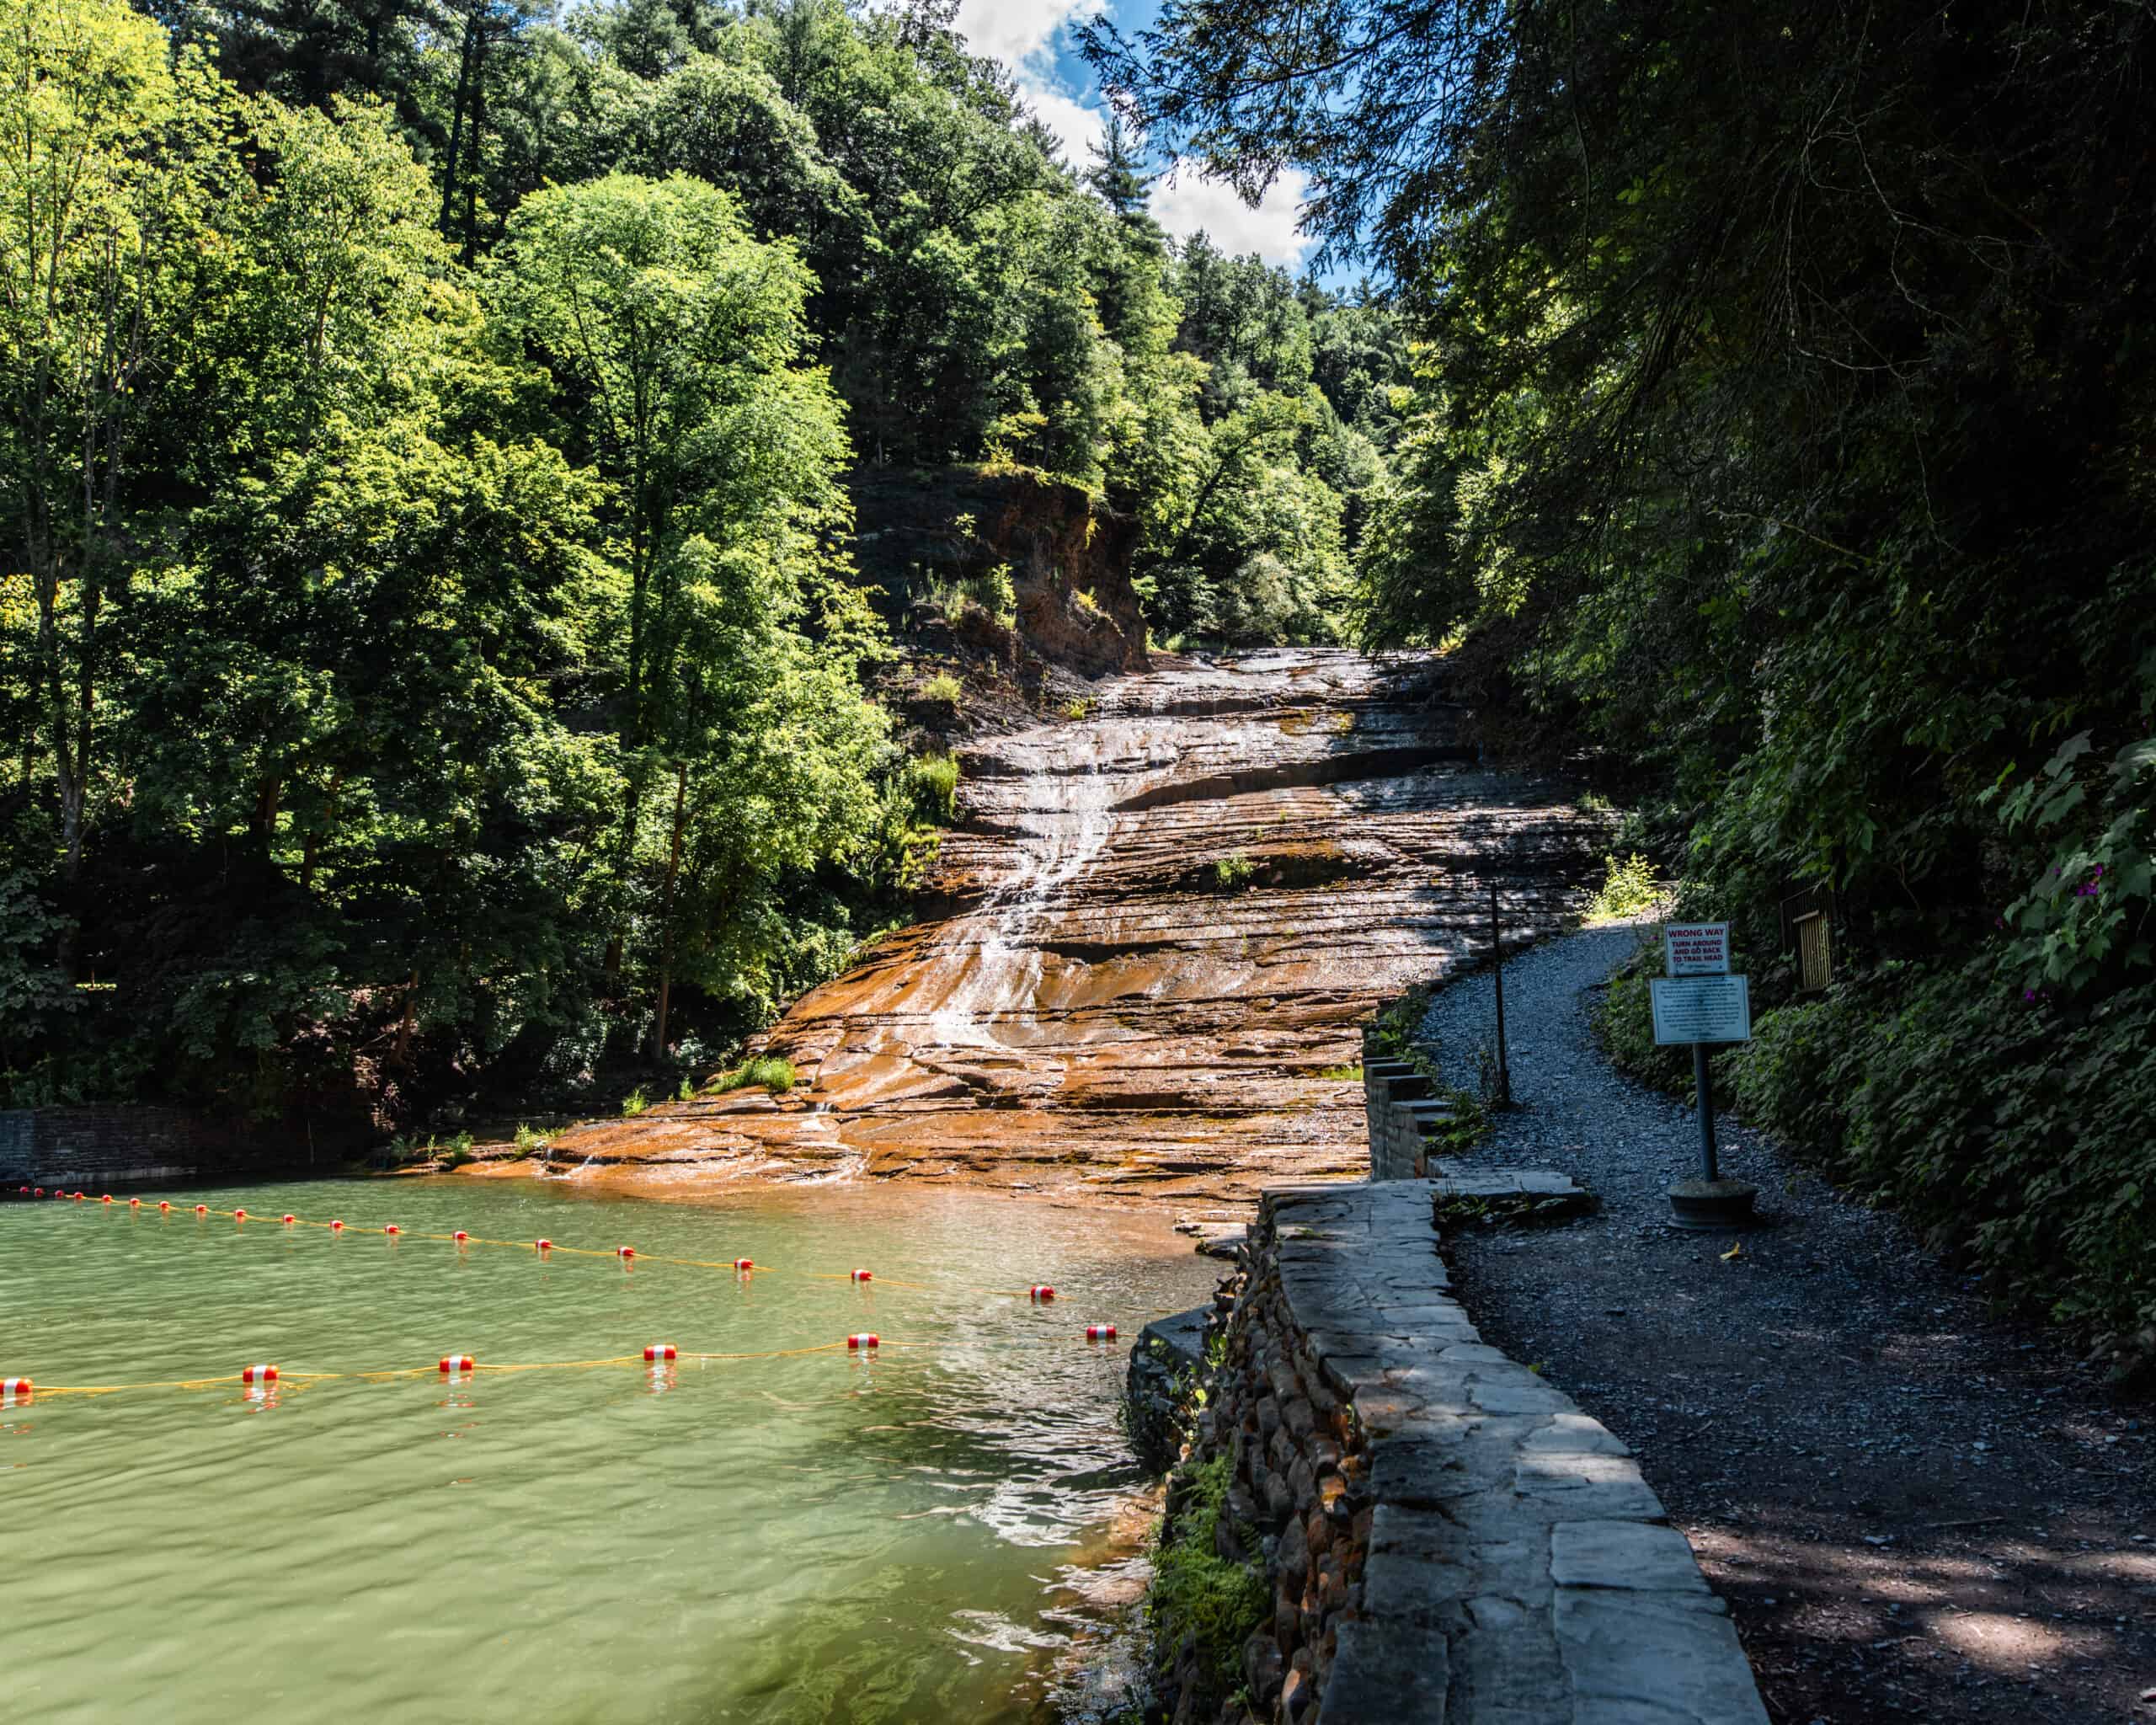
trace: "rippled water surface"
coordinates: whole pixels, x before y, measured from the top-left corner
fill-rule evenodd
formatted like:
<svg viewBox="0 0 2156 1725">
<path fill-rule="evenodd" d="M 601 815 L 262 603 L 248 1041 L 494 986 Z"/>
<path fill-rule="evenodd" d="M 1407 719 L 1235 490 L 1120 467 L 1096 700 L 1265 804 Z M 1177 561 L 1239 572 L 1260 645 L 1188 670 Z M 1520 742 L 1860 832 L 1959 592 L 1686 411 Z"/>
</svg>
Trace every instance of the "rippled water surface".
<svg viewBox="0 0 2156 1725">
<path fill-rule="evenodd" d="M 587 1197 L 571 1187 L 452 1179 L 263 1186 L 184 1196 L 272 1218 L 234 1221 L 120 1206 L 11 1204 L 0 1210 L 0 1374 L 53 1386 L 223 1375 L 269 1360 L 288 1375 L 266 1396 L 233 1382 L 94 1397 L 45 1395 L 0 1413 L 0 1674 L 9 1720 L 1020 1721 L 1037 1717 L 1052 1653 L 1083 1622 L 1073 1567 L 1106 1551 L 1109 1524 L 1136 1482 L 1115 1413 L 1126 1347 L 1146 1317 L 1203 1299 L 1214 1270 L 1164 1226 L 964 1194 L 819 1189 L 689 1204 Z M 686 1355 L 815 1348 L 872 1329 L 886 1344 L 872 1360 L 835 1351 L 648 1368 L 639 1361 L 440 1380 L 440 1355 L 470 1353 L 482 1366 L 605 1359 L 670 1341 Z M 635 1263 L 482 1245 L 546 1236 L 563 1246 L 638 1247 Z M 283 1211 L 404 1228 L 402 1238 L 280 1226 Z M 659 1256 L 768 1263 L 751 1276 L 650 1261 Z M 1115 1322 L 1122 1343 L 1088 1346 L 1084 1324 Z M 1052 1306 L 1011 1295 L 1036 1281 L 1057 1286 Z M 419 1366 L 417 1377 L 297 1376 Z M 475 1244 L 425 1239 L 463 1227 Z"/>
</svg>

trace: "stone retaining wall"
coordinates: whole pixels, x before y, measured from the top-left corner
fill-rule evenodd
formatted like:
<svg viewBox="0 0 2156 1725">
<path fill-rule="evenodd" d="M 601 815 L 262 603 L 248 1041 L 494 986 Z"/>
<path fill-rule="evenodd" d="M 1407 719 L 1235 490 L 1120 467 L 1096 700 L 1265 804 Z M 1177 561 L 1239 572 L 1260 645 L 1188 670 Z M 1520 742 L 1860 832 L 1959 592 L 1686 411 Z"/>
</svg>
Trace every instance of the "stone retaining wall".
<svg viewBox="0 0 2156 1725">
<path fill-rule="evenodd" d="M 1248 1707 L 1205 1694 L 1193 1648 L 1180 1648 L 1163 1696 L 1179 1725 L 1209 1719 L 1373 1725 L 1767 1725 L 1733 1626 L 1620 1442 L 1542 1379 L 1484 1344 L 1449 1291 L 1426 1185 L 1395 1181 L 1268 1191 L 1246 1250 L 1242 1286 L 1220 1300 L 1226 1356 L 1197 1423 L 1191 1461 L 1230 1457 L 1233 1480 L 1216 1542 L 1222 1554 L 1262 1566 L 1272 1610 L 1242 1648 Z"/>
<path fill-rule="evenodd" d="M 1372 1180 L 1385 1181 L 1419 1178 L 1428 1172 L 1426 1136 L 1430 1128 L 1453 1117 L 1453 1110 L 1438 1094 L 1435 1081 L 1410 1062 L 1386 1056 L 1379 1046 L 1373 1027 L 1364 1026 L 1363 1070 Z"/>
<path fill-rule="evenodd" d="M 273 1151 L 184 1110 L 152 1106 L 92 1105 L 0 1111 L 0 1180 L 35 1184 L 80 1186 L 183 1178 L 205 1174 L 248 1172 L 277 1164 Z"/>
</svg>

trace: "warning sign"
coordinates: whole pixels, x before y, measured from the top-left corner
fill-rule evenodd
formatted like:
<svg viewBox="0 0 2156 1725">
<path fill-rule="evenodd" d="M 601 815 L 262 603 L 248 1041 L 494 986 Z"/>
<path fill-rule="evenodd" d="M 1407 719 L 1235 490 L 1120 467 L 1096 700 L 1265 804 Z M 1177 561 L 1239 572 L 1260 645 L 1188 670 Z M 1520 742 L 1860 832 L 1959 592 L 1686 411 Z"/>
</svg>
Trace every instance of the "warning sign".
<svg viewBox="0 0 2156 1725">
<path fill-rule="evenodd" d="M 1667 975 L 1673 977 L 1729 974 L 1731 969 L 1730 924 L 1725 922 L 1665 925 L 1665 954 Z"/>
</svg>

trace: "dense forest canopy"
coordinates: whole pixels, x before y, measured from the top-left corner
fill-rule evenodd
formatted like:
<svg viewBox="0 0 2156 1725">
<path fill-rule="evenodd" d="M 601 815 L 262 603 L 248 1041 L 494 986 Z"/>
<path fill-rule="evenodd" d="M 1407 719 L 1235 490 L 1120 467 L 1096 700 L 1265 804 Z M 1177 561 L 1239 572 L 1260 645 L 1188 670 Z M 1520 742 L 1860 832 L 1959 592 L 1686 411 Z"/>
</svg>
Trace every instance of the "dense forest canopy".
<svg viewBox="0 0 2156 1725">
<path fill-rule="evenodd" d="M 899 609 L 856 575 L 849 476 L 988 462 L 1070 483 L 1139 523 L 1135 575 L 1159 638 L 1331 638 L 1397 441 L 1406 344 L 1388 307 L 1162 232 L 1148 213 L 1148 159 L 1122 129 L 1073 163 L 934 5 L 868 13 L 829 0 L 628 0 L 557 11 L 525 0 L 269 0 L 132 8 L 118 0 L 0 0 L 0 362 L 8 571 L 0 577 L 0 1102 L 166 1095 L 246 1114 L 365 1108 L 393 1123 L 490 1075 L 556 1097 L 636 1053 L 692 1068 L 841 963 L 918 871 L 924 821 L 948 810 L 947 765 L 914 761 L 874 687 Z"/>
<path fill-rule="evenodd" d="M 1132 122 L 1259 190 L 1290 164 L 1308 175 L 1310 220 L 1336 256 L 1374 250 L 1400 283 L 1418 372 L 1366 542 L 1358 626 L 1370 644 L 1435 643 L 1465 627 L 1479 704 L 1629 769 L 1694 912 L 1731 916 L 1774 1012 L 1735 1075 L 1749 1105 L 1987 1263 L 2002 1283 L 2106 1327 L 2156 1326 L 2156 989 L 2151 985 L 2156 794 L 2156 13 L 2104 0 L 2004 4 L 1549 3 L 1549 0 L 1170 0 L 1136 43 L 1096 24 L 1089 45 Z M 1784 906 L 1832 907 L 1844 953 L 1834 987 L 1790 1001 Z"/>
</svg>

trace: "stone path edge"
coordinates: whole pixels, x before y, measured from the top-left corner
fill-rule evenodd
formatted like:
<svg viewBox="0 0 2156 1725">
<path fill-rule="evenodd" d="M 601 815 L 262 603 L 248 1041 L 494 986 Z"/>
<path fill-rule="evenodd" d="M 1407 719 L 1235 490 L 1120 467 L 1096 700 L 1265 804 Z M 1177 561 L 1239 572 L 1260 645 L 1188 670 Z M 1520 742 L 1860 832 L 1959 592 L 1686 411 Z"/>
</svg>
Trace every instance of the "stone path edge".
<svg viewBox="0 0 2156 1725">
<path fill-rule="evenodd" d="M 1438 1255 L 1432 1182 L 1410 1180 L 1267 1189 L 1251 1246 L 1251 1281 L 1277 1279 L 1299 1363 L 1315 1369 L 1342 1405 L 1356 1496 L 1369 1506 L 1358 1600 L 1334 1622 L 1330 1653 L 1306 1685 L 1287 1685 L 1274 1716 L 1342 1725 L 1767 1725 L 1768 1717 L 1732 1622 L 1622 1442 L 1541 1377 L 1481 1342 Z M 1294 1562 L 1304 1541 L 1292 1535 L 1267 1541 L 1269 1573 Z"/>
</svg>

